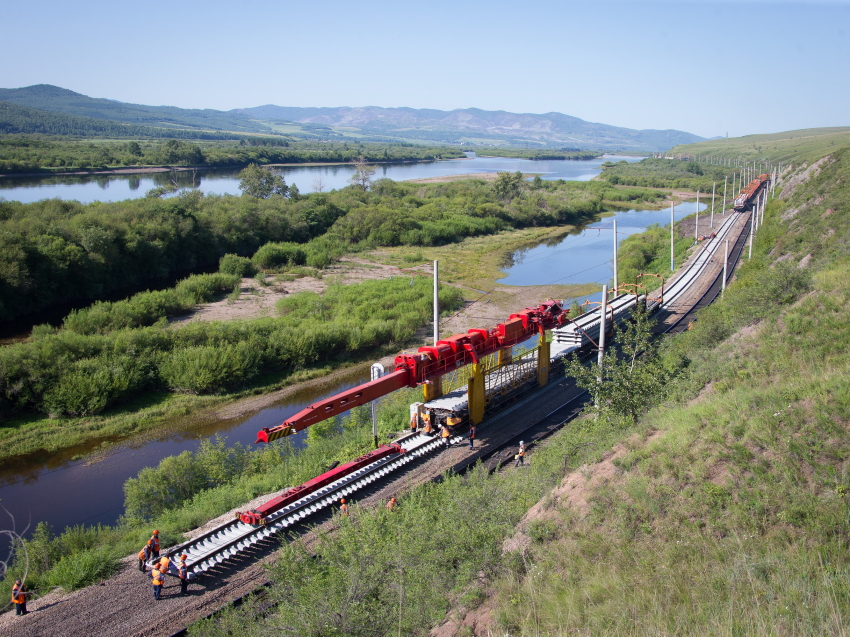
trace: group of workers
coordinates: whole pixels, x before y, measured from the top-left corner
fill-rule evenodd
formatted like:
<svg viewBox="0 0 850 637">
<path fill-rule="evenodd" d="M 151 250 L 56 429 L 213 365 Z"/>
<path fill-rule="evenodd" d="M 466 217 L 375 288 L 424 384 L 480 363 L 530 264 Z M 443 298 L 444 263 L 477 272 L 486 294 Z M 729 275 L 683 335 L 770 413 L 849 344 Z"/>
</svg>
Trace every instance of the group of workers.
<svg viewBox="0 0 850 637">
<path fill-rule="evenodd" d="M 341 497 L 340 502 L 340 512 L 344 517 L 348 517 L 349 513 L 349 507 L 346 499 Z M 394 496 L 386 503 L 385 508 L 389 511 L 394 511 L 398 504 L 397 498 Z"/>
<path fill-rule="evenodd" d="M 152 536 L 138 553 L 139 569 L 142 573 L 146 572 L 148 563 L 152 560 L 156 560 L 150 572 L 153 589 L 154 599 L 158 601 L 165 581 L 165 577 L 172 565 L 172 561 L 167 555 L 160 557 L 160 543 L 158 530 L 154 530 Z M 174 568 L 180 581 L 180 595 L 186 595 L 188 584 L 188 568 L 186 563 L 187 555 L 182 553 L 174 563 Z"/>
<path fill-rule="evenodd" d="M 451 446 L 451 437 L 454 436 L 454 428 L 461 424 L 463 418 L 453 414 L 447 417 L 443 420 L 435 414 L 427 412 L 420 415 L 414 415 L 411 420 L 411 431 L 416 432 L 419 428 L 419 420 L 421 417 L 422 425 L 422 430 L 425 435 L 433 435 L 438 432 L 443 444 L 447 448 Z M 469 448 L 473 449 L 475 434 L 475 425 L 471 424 L 468 434 Z"/>
</svg>

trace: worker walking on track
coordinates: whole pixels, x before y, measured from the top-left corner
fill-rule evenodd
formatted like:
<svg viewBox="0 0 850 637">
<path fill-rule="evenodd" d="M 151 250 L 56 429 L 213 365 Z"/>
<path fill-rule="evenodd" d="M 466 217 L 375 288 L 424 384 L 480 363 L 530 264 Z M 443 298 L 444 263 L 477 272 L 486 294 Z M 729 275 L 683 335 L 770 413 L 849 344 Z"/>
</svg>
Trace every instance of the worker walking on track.
<svg viewBox="0 0 850 637">
<path fill-rule="evenodd" d="M 24 615 L 28 613 L 26 606 L 26 594 L 25 586 L 20 579 L 16 579 L 11 592 L 11 601 L 14 603 L 16 611 L 16 615 Z"/>
<path fill-rule="evenodd" d="M 150 558 L 155 559 L 159 558 L 160 550 L 159 530 L 154 530 L 152 535 L 149 541 L 150 549 Z"/>
<path fill-rule="evenodd" d="M 188 577 L 188 570 L 186 562 L 188 556 L 185 554 L 180 555 L 180 560 L 178 564 L 178 576 L 180 579 L 181 595 L 187 595 Z"/>
<path fill-rule="evenodd" d="M 450 438 L 451 434 L 447 426 L 445 424 L 441 426 L 441 435 L 443 443 L 447 449 L 450 445 Z"/>
<path fill-rule="evenodd" d="M 476 429 L 474 423 L 470 426 L 468 438 L 469 436 L 469 449 L 472 450 L 474 445 L 475 433 L 476 435 Z"/>
<path fill-rule="evenodd" d="M 526 448 L 524 442 L 520 440 L 518 452 L 515 457 L 516 458 L 515 467 L 518 467 L 521 463 L 524 467 L 524 456 L 526 452 Z"/>
<path fill-rule="evenodd" d="M 397 505 L 397 501 L 396 497 L 393 496 L 387 503 L 385 508 L 389 511 L 393 511 Z"/>
<path fill-rule="evenodd" d="M 349 513 L 349 508 L 345 498 L 340 499 L 340 511 L 343 516 L 348 517 Z"/>
<path fill-rule="evenodd" d="M 151 574 L 153 589 L 154 598 L 157 602 L 160 598 L 161 591 L 164 583 L 164 576 L 157 566 L 152 569 Z"/>
<path fill-rule="evenodd" d="M 431 422 L 431 417 L 426 411 L 422 416 L 422 420 L 424 424 L 423 426 L 423 430 L 426 435 L 431 435 L 433 430 Z"/>
<path fill-rule="evenodd" d="M 138 554 L 139 565 L 138 567 L 140 572 L 146 572 L 146 564 L 150 557 L 150 549 L 151 543 L 149 540 L 140 552 Z"/>
</svg>

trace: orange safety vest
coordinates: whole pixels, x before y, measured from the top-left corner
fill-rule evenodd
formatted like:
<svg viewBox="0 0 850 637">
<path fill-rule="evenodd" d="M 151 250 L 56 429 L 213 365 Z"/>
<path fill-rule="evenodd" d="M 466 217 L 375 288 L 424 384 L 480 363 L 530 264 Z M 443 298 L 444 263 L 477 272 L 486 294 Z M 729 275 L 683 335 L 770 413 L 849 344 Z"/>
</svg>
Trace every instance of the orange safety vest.
<svg viewBox="0 0 850 637">
<path fill-rule="evenodd" d="M 182 579 L 186 579 L 188 574 L 187 571 L 187 566 L 185 561 L 181 561 L 178 568 L 178 574 L 181 580 Z"/>
<path fill-rule="evenodd" d="M 519 446 L 519 451 L 518 456 L 523 457 L 525 454 L 525 446 L 521 446 L 520 448 Z"/>
<path fill-rule="evenodd" d="M 169 568 L 170 560 L 169 558 L 164 556 L 165 557 L 162 557 L 159 563 L 159 570 L 163 572 L 163 573 L 167 573 Z"/>
<path fill-rule="evenodd" d="M 447 438 L 450 437 L 451 433 L 449 431 L 446 427 L 443 427 L 442 430 L 441 435 L 443 438 Z"/>
<path fill-rule="evenodd" d="M 160 542 L 157 536 L 153 536 L 150 541 L 151 541 L 151 550 L 154 551 L 159 551 L 160 546 Z"/>
<path fill-rule="evenodd" d="M 340 510 L 342 514 L 347 516 L 348 514 L 348 506 L 347 504 L 343 504 L 340 506 Z"/>
<path fill-rule="evenodd" d="M 142 561 L 146 561 L 149 557 L 149 552 L 145 546 L 138 554 L 138 559 Z"/>
<path fill-rule="evenodd" d="M 395 508 L 396 502 L 394 498 L 387 502 L 386 508 L 391 511 Z"/>
<path fill-rule="evenodd" d="M 471 427 L 469 431 L 469 439 L 474 439 L 475 437 L 475 427 Z"/>
<path fill-rule="evenodd" d="M 25 601 L 25 593 L 23 585 L 19 588 L 13 585 L 12 592 L 12 601 L 16 604 L 23 604 Z"/>
<path fill-rule="evenodd" d="M 154 568 L 151 573 L 152 581 L 153 585 L 162 585 L 164 582 L 162 573 L 158 569 Z"/>
</svg>

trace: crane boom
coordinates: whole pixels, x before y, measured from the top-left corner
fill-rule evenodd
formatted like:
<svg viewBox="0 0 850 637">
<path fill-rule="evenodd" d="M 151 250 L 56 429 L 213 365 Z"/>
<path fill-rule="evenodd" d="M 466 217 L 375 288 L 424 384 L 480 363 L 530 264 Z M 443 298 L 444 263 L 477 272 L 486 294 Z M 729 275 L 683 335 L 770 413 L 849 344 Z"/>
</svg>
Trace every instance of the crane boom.
<svg viewBox="0 0 850 637">
<path fill-rule="evenodd" d="M 538 334 L 543 338 L 544 332 L 567 324 L 569 310 L 565 310 L 557 301 L 547 301 L 539 306 L 526 308 L 522 312 L 511 314 L 506 321 L 488 329 L 474 328 L 465 333 L 437 341 L 433 346 L 420 347 L 416 353 L 401 353 L 394 359 L 395 370 L 387 375 L 313 404 L 273 428 L 263 428 L 258 434 L 257 443 L 267 442 L 296 433 L 311 425 L 342 413 L 354 407 L 362 405 L 404 387 L 412 387 L 435 380 L 448 373 L 466 365 L 479 362 L 481 358 L 525 341 Z"/>
</svg>

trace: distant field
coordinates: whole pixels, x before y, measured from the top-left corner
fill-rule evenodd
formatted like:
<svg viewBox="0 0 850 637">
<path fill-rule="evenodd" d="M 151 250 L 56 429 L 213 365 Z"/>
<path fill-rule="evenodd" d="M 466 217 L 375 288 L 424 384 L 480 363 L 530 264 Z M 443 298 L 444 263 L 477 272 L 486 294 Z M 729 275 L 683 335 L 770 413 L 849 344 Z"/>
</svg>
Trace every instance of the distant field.
<svg viewBox="0 0 850 637">
<path fill-rule="evenodd" d="M 830 127 L 805 129 L 769 134 L 748 135 L 743 137 L 712 140 L 673 147 L 667 154 L 692 154 L 747 159 L 771 160 L 775 162 L 800 161 L 815 161 L 841 147 L 850 145 L 850 127 Z"/>
</svg>

